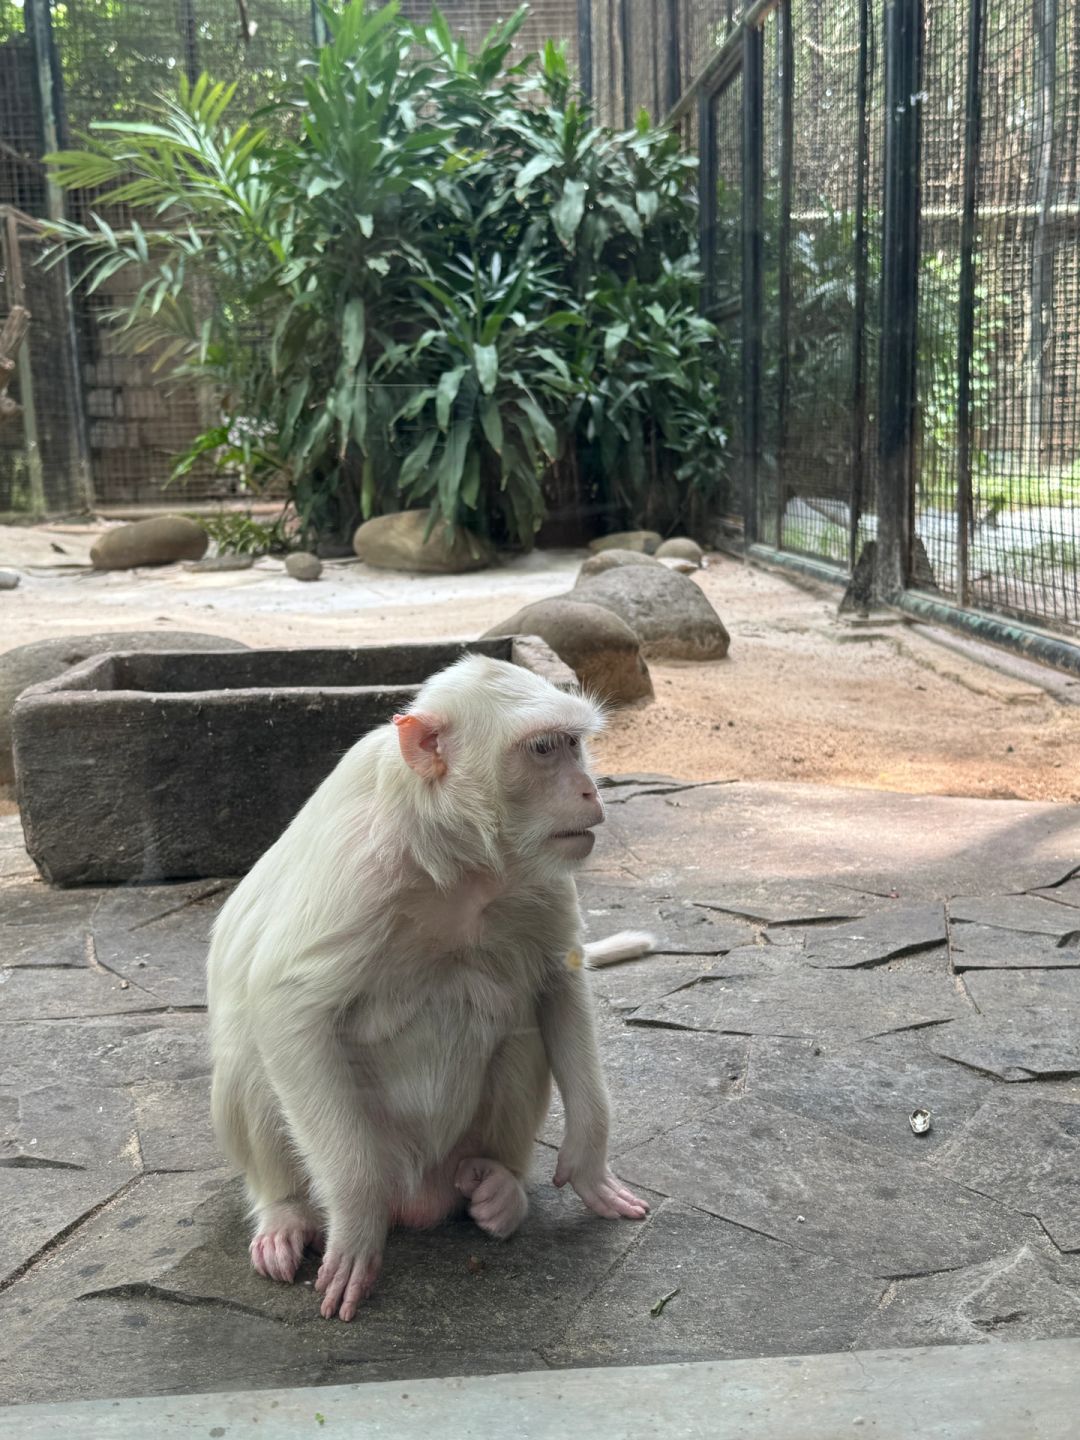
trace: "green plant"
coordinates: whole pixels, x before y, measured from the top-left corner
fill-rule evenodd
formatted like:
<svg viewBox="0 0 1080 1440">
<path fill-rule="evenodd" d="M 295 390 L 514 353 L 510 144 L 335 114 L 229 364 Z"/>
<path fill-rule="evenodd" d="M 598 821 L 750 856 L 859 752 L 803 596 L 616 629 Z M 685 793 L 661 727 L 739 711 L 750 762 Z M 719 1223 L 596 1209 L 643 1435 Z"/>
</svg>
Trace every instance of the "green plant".
<svg viewBox="0 0 1080 1440">
<path fill-rule="evenodd" d="M 266 524 L 249 515 L 238 513 L 224 513 L 217 515 L 192 514 L 187 516 L 197 523 L 218 546 L 222 553 L 260 555 L 285 551 L 289 546 L 287 531 L 287 518 L 284 514 L 272 523 Z"/>
<path fill-rule="evenodd" d="M 551 492 L 572 483 L 579 503 L 595 504 L 630 522 L 647 512 L 676 517 L 690 494 L 715 493 L 723 483 L 721 393 L 710 367 L 718 351 L 716 331 L 697 315 L 691 161 L 672 135 L 642 118 L 622 135 L 597 125 L 554 45 L 527 62 L 513 62 L 510 49 L 526 10 L 494 29 L 475 55 L 456 39 L 437 9 L 427 27 L 406 24 L 393 3 L 376 10 L 353 0 L 339 13 L 325 12 L 331 37 L 272 114 L 229 124 L 232 89 L 203 79 L 161 102 L 154 119 L 98 125 L 82 150 L 52 156 L 53 174 L 64 187 L 96 189 L 104 213 L 54 229 L 93 290 L 128 268 L 145 281 L 113 319 L 165 371 L 210 381 L 222 397 L 223 422 L 197 437 L 175 468 L 179 477 L 208 456 L 239 470 L 253 490 L 283 476 L 307 531 L 345 534 L 358 519 L 405 505 L 430 505 L 431 516 L 519 545 L 531 545 Z M 123 230 L 108 224 L 109 205 L 132 206 L 138 218 Z"/>
</svg>

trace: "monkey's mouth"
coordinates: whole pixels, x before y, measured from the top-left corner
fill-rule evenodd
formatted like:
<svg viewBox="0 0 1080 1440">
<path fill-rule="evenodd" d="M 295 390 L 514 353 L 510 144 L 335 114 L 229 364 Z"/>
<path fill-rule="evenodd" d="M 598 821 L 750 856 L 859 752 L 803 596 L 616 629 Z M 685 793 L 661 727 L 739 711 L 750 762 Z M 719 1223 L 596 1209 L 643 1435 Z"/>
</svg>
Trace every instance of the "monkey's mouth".
<svg viewBox="0 0 1080 1440">
<path fill-rule="evenodd" d="M 551 841 L 560 842 L 560 847 L 575 852 L 579 852 L 583 855 L 591 851 L 596 841 L 596 836 L 591 829 L 582 828 L 554 833 L 549 837 Z"/>
</svg>

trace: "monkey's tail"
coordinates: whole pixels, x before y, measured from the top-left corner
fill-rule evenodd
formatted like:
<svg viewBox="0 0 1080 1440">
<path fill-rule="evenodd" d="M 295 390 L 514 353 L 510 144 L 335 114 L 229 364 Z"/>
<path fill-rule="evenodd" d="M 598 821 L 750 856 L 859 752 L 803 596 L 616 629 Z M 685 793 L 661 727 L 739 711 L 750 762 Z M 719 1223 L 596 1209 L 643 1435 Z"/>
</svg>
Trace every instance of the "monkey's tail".
<svg viewBox="0 0 1080 1440">
<path fill-rule="evenodd" d="M 602 940 L 588 943 L 585 947 L 585 957 L 587 965 L 592 968 L 602 967 L 641 957 L 650 953 L 655 948 L 655 939 L 650 933 L 634 931 L 623 931 Z"/>
</svg>

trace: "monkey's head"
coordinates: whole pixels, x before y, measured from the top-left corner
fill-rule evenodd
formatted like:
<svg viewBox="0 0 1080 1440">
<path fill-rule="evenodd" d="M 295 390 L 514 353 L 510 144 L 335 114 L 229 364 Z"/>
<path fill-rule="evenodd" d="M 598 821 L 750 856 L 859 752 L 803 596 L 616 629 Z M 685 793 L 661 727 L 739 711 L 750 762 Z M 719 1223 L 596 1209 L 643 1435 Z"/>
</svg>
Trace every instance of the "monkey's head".
<svg viewBox="0 0 1080 1440">
<path fill-rule="evenodd" d="M 594 847 L 594 828 L 604 821 L 604 809 L 591 774 L 587 740 L 604 725 L 600 708 L 579 694 L 566 694 L 541 677 L 508 662 L 470 655 L 427 681 L 407 713 L 394 718 L 402 760 L 419 783 L 415 788 L 423 820 L 463 841 L 478 841 L 484 853 L 481 863 L 501 869 L 509 860 L 532 869 L 560 870 L 585 859 Z"/>
</svg>

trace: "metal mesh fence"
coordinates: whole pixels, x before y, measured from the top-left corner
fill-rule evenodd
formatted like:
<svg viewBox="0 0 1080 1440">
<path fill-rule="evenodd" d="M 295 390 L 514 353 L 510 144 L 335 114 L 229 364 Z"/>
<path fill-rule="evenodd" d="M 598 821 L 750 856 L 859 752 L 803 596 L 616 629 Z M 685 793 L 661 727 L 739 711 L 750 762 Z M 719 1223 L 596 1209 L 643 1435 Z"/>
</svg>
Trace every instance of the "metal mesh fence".
<svg viewBox="0 0 1080 1440">
<path fill-rule="evenodd" d="M 61 270 L 46 270 L 37 264 L 44 242 L 39 226 L 13 209 L 0 206 L 0 294 L 3 312 L 18 304 L 31 311 L 31 328 L 18 353 L 16 375 L 8 391 L 22 411 L 0 427 L 0 512 L 62 512 L 84 507 L 88 495 L 76 359 L 65 277 Z"/>
<path fill-rule="evenodd" d="M 236 82 L 235 114 L 250 113 L 277 100 L 295 77 L 298 62 L 314 48 L 312 0 L 151 0 L 138 6 L 129 0 L 75 0 L 48 6 L 59 77 L 52 91 L 60 143 L 75 143 L 94 121 L 125 118 L 175 88 L 180 74 L 193 78 L 204 68 L 216 78 Z M 36 305 L 32 349 L 46 394 L 62 391 L 67 404 L 74 407 L 81 386 L 95 497 L 101 505 L 161 502 L 173 458 L 217 418 L 215 399 L 205 388 L 166 382 L 153 370 L 154 353 L 131 354 L 103 319 L 137 288 L 132 275 L 105 283 L 92 297 L 76 291 L 71 327 L 78 338 L 82 369 L 73 379 L 54 358 L 53 338 L 65 300 L 59 271 L 48 281 L 26 271 Z M 34 217 L 45 214 L 44 135 L 36 61 L 29 34 L 29 6 L 0 0 L 0 202 Z M 576 64 L 578 48 L 578 0 L 538 0 L 515 40 L 515 50 L 523 56 L 552 38 L 566 47 L 571 64 Z M 4 508 L 42 508 L 40 486 L 31 497 L 26 476 L 40 468 L 35 459 L 29 470 L 22 434 L 1 436 Z M 444 0 L 440 7 L 450 26 L 475 45 L 515 8 L 498 0 Z M 233 483 L 207 462 L 188 473 L 175 503 L 225 496 Z M 50 469 L 43 502 L 68 507 L 73 501 Z M 431 0 L 404 0 L 402 14 L 421 22 L 431 16 Z M 72 194 L 67 201 L 70 213 L 84 218 L 92 197 Z M 122 226 L 128 217 L 110 210 L 109 219 Z M 41 10 L 50 0 L 29 0 Z"/>
<path fill-rule="evenodd" d="M 944 0 L 926 0 L 924 42 L 925 105 L 921 170 L 923 242 L 920 266 L 919 449 L 917 523 L 937 586 L 962 601 L 1058 625 L 1076 625 L 1080 616 L 1080 164 L 1077 157 L 1080 59 L 1080 0 L 1030 0 L 1022 5 L 990 0 L 981 8 L 982 34 L 972 47 L 967 10 L 957 11 Z M 971 306 L 969 441 L 961 444 L 964 411 L 959 392 L 956 338 L 965 301 L 960 282 L 965 158 L 973 180 L 973 284 Z M 978 66 L 979 144 L 964 146 L 965 86 L 970 63 Z"/>
</svg>

